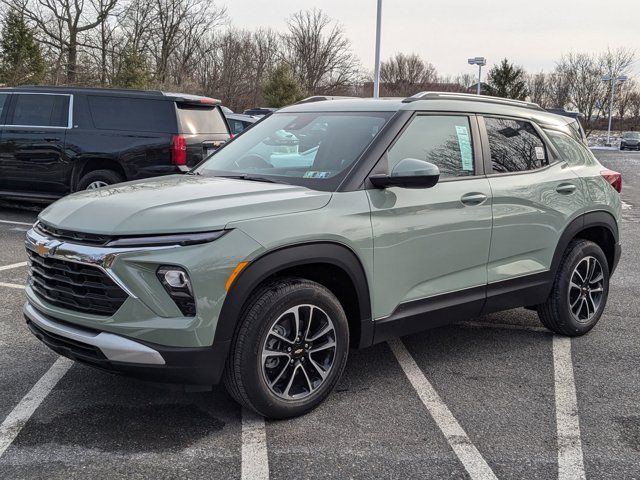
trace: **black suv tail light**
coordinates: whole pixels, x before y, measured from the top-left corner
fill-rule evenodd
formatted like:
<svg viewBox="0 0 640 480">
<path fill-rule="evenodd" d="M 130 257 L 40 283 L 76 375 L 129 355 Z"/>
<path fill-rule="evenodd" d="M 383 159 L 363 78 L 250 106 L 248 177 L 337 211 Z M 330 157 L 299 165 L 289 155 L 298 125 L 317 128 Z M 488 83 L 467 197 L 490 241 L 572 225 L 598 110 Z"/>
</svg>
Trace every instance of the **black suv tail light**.
<svg viewBox="0 0 640 480">
<path fill-rule="evenodd" d="M 171 158 L 173 164 L 179 166 L 183 166 L 187 165 L 187 151 L 186 138 L 181 135 L 176 135 L 172 137 Z"/>
</svg>

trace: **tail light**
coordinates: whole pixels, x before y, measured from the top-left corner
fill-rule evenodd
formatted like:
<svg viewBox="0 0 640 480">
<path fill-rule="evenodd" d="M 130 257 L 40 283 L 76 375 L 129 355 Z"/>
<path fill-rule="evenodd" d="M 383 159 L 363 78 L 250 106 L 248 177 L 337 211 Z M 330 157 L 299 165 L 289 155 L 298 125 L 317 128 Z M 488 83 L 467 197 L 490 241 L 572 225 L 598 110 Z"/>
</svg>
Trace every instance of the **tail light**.
<svg viewBox="0 0 640 480">
<path fill-rule="evenodd" d="M 619 193 L 621 193 L 622 185 L 622 175 L 618 172 L 606 169 L 600 172 L 601 176 Z"/>
<path fill-rule="evenodd" d="M 187 149 L 186 140 L 184 136 L 180 135 L 175 135 L 172 140 L 171 153 L 171 160 L 174 165 L 181 166 L 185 166 L 187 163 Z"/>
</svg>

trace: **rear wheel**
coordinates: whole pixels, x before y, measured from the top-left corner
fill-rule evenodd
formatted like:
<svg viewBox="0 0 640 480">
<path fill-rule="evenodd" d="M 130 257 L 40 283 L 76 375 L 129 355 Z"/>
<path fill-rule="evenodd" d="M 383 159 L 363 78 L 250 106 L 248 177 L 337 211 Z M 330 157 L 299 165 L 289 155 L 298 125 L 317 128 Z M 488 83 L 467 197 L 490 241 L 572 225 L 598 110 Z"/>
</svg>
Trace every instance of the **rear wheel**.
<svg viewBox="0 0 640 480">
<path fill-rule="evenodd" d="M 122 182 L 123 180 L 120 174 L 111 170 L 96 170 L 88 173 L 83 176 L 78 183 L 77 191 L 86 190 L 91 190 L 104 187 Z"/>
<path fill-rule="evenodd" d="M 569 336 L 577 336 L 585 334 L 594 327 L 599 320 L 605 308 L 609 289 L 609 269 L 607 260 L 601 248 L 593 242 L 585 240 L 574 240 L 568 247 L 562 259 L 558 269 L 552 290 L 546 302 L 538 307 L 538 312 L 541 322 L 548 328 L 558 334 Z"/>
<path fill-rule="evenodd" d="M 347 320 L 340 303 L 330 291 L 321 285 L 304 279 L 286 279 L 271 283 L 260 289 L 249 300 L 232 344 L 224 379 L 228 392 L 241 404 L 268 418 L 286 418 L 304 414 L 319 405 L 333 389 L 344 369 L 348 355 L 349 335 Z"/>
</svg>

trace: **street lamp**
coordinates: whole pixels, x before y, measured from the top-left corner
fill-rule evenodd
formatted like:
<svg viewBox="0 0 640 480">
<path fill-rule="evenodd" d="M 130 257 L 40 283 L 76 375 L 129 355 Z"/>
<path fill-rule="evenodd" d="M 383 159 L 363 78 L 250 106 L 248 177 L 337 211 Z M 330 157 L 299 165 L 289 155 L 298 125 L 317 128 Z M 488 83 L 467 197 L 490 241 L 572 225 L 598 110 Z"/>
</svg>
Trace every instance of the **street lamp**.
<svg viewBox="0 0 640 480">
<path fill-rule="evenodd" d="M 380 53 L 381 31 L 381 20 L 382 0 L 377 0 L 377 12 L 376 35 L 375 55 L 374 78 L 374 91 L 373 95 L 375 99 L 379 97 L 380 71 Z"/>
<path fill-rule="evenodd" d="M 615 92 L 615 88 L 618 83 L 622 84 L 624 81 L 629 80 L 627 76 L 623 75 L 615 77 L 611 74 L 601 77 L 604 82 L 611 82 L 611 91 L 609 111 L 608 129 L 606 146 L 611 146 L 610 138 L 611 134 L 612 121 L 613 105 Z"/>
<path fill-rule="evenodd" d="M 476 57 L 472 58 L 469 58 L 467 62 L 471 65 L 478 65 L 479 69 L 477 87 L 477 94 L 480 95 L 481 93 L 481 75 L 482 67 L 486 65 L 486 58 L 484 57 Z"/>
</svg>

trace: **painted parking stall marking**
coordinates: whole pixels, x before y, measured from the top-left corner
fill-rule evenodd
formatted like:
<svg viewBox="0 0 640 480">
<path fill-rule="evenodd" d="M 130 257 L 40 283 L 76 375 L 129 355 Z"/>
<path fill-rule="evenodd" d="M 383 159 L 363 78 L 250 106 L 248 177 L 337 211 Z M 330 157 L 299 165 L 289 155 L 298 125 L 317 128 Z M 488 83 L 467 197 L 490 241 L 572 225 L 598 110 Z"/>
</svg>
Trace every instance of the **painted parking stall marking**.
<svg viewBox="0 0 640 480">
<path fill-rule="evenodd" d="M 465 468 L 470 477 L 474 480 L 483 479 L 481 480 L 497 479 L 494 473 L 455 418 L 418 366 L 400 339 L 393 339 L 388 342 L 403 371 L 418 394 L 421 400 L 446 438 L 449 444 Z"/>
<path fill-rule="evenodd" d="M 18 262 L 20 263 L 10 264 L 11 265 L 0 266 L 0 271 L 3 271 L 18 268 L 27 266 L 29 264 L 26 262 Z"/>
<path fill-rule="evenodd" d="M 267 480 L 269 477 L 269 470 L 265 423 L 264 418 L 243 407 L 242 414 L 241 480 Z"/>
<path fill-rule="evenodd" d="M 38 381 L 9 414 L 0 426 L 0 457 L 1 457 L 42 402 L 48 395 L 73 364 L 71 360 L 63 357 L 59 357 L 50 368 Z"/>
<path fill-rule="evenodd" d="M 32 225 L 33 227 L 33 223 L 16 221 L 8 220 L 0 220 L 0 224 L 18 225 L 31 227 Z"/>
<path fill-rule="evenodd" d="M 0 282 L 0 287 L 18 289 L 25 289 L 25 287 L 24 285 L 16 284 L 12 283 Z"/>
<path fill-rule="evenodd" d="M 558 480 L 581 480 L 586 478 L 585 474 L 579 422 L 576 392 L 571 352 L 571 338 L 553 336 L 553 349 L 557 432 L 558 452 Z"/>
</svg>

